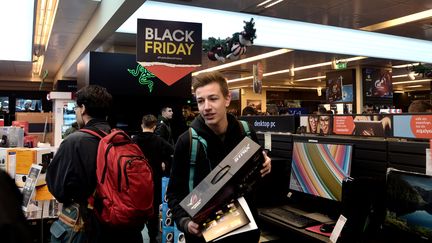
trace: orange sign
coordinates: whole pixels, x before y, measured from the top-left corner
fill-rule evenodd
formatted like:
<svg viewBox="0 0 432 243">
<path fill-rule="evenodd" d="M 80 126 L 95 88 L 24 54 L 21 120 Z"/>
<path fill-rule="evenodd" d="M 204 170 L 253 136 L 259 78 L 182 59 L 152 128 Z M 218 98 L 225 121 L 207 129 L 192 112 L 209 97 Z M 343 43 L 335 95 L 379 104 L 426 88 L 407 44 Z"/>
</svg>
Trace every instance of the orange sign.
<svg viewBox="0 0 432 243">
<path fill-rule="evenodd" d="M 353 116 L 334 116 L 333 119 L 333 132 L 334 134 L 349 135 L 353 134 L 354 128 Z"/>
<path fill-rule="evenodd" d="M 412 115 L 410 122 L 411 131 L 417 139 L 418 138 L 431 138 L 432 136 L 432 115 Z"/>
</svg>

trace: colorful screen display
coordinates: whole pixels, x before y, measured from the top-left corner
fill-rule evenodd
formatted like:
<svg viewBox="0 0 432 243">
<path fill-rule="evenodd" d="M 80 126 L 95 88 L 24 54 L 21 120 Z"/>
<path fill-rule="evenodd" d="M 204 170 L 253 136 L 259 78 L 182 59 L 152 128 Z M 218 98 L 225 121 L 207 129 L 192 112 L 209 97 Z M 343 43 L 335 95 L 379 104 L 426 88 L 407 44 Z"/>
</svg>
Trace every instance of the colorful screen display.
<svg viewBox="0 0 432 243">
<path fill-rule="evenodd" d="M 26 99 L 18 98 L 17 97 L 15 106 L 16 104 L 15 111 L 18 112 L 41 112 L 42 108 L 42 100 L 38 99 Z"/>
<path fill-rule="evenodd" d="M 387 177 L 386 204 L 387 211 L 384 225 L 397 229 L 397 231 L 405 232 L 412 236 L 416 236 L 421 239 L 432 241 L 432 176 L 396 170 L 389 170 Z M 414 237 L 410 237 L 414 243 Z"/>
<path fill-rule="evenodd" d="M 293 190 L 333 200 L 341 201 L 342 197 L 342 183 L 343 179 L 349 176 L 352 158 L 352 145 L 338 144 L 308 143 L 309 142 L 293 142 L 293 154 L 292 158 L 290 182 L 289 188 Z"/>
</svg>

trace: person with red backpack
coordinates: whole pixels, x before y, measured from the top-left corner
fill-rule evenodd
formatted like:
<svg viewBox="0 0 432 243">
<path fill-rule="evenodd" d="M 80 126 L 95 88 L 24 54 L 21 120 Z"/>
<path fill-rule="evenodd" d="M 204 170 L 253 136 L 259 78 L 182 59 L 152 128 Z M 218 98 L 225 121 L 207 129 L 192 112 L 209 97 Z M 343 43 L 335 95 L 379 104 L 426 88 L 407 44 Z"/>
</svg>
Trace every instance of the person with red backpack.
<svg viewBox="0 0 432 243">
<path fill-rule="evenodd" d="M 90 85 L 79 90 L 76 94 L 76 105 L 75 110 L 77 122 L 81 130 L 71 134 L 62 142 L 48 168 L 46 178 L 49 190 L 57 200 L 63 204 L 63 208 L 58 220 L 53 223 L 50 229 L 52 242 L 143 242 L 141 233 L 147 216 L 152 215 L 153 187 L 149 166 L 139 147 L 133 143 L 129 143 L 130 138 L 123 131 L 112 131 L 106 119 L 111 106 L 112 97 L 105 88 L 97 85 Z M 143 197 L 137 198 L 146 203 L 141 211 L 135 211 L 135 205 L 132 211 L 125 211 L 124 202 L 130 199 L 129 192 L 140 192 Z M 137 176 L 144 182 L 148 184 L 143 194 L 136 188 Z M 136 170 L 140 173 L 130 174 L 130 170 Z M 112 160 L 119 157 L 118 163 Z M 139 218 L 130 217 L 138 214 Z M 111 174 L 116 173 L 117 177 Z"/>
<path fill-rule="evenodd" d="M 200 243 L 205 241 L 201 233 L 202 227 L 192 220 L 184 209 L 179 204 L 189 193 L 196 186 L 218 165 L 245 136 L 250 136 L 253 140 L 257 142 L 257 138 L 256 134 L 252 129 L 248 133 L 249 126 L 245 126 L 233 116 L 227 113 L 227 108 L 230 104 L 231 98 L 225 78 L 219 72 L 210 72 L 201 74 L 195 77 L 192 83 L 192 87 L 195 92 L 197 102 L 200 115 L 195 118 L 191 125 L 191 129 L 183 133 L 177 141 L 175 148 L 170 179 L 166 194 L 168 199 L 169 206 L 172 210 L 173 217 L 179 229 L 185 233 L 187 243 Z M 260 230 L 253 230 L 247 232 L 228 237 L 217 241 L 221 243 L 234 242 L 239 242 L 258 243 L 260 236 Z M 262 177 L 271 172 L 271 159 L 264 153 L 264 162 L 260 172 Z M 247 202 L 253 212 L 256 213 L 256 208 L 253 204 L 253 191 L 245 196 Z M 194 136 L 198 137 L 199 143 L 198 149 L 194 149 L 193 142 Z"/>
</svg>

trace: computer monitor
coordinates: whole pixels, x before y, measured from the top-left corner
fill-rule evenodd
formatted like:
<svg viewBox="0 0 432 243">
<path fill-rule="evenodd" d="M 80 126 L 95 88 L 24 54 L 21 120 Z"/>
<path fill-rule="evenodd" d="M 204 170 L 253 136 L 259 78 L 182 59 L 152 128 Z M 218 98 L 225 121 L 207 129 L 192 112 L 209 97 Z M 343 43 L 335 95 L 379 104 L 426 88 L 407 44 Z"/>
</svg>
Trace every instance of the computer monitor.
<svg viewBox="0 0 432 243">
<path fill-rule="evenodd" d="M 42 111 L 42 100 L 40 99 L 33 99 L 17 98 L 16 100 L 15 107 L 16 105 L 15 110 L 17 112 L 38 112 Z"/>
<path fill-rule="evenodd" d="M 386 216 L 384 222 L 384 227 L 392 229 L 398 238 L 409 238 L 411 242 L 423 240 L 428 242 L 432 240 L 432 176 L 411 172 L 402 171 L 393 169 L 389 169 L 387 174 L 386 193 Z"/>
<path fill-rule="evenodd" d="M 293 190 L 327 199 L 338 201 L 342 201 L 342 180 L 349 176 L 352 158 L 352 154 L 353 146 L 348 144 L 335 144 L 325 143 L 303 142 L 294 141 L 293 146 L 293 150 L 289 188 Z"/>
<path fill-rule="evenodd" d="M 0 96 L 0 112 L 10 113 L 9 112 L 9 97 L 5 96 Z"/>
</svg>

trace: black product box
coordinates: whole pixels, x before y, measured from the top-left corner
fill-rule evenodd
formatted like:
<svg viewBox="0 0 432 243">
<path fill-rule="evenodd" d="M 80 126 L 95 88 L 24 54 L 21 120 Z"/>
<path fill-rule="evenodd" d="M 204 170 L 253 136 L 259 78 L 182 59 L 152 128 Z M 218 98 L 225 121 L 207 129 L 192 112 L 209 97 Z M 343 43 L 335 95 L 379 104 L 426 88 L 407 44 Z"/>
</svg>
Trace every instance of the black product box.
<svg viewBox="0 0 432 243">
<path fill-rule="evenodd" d="M 261 146 L 248 137 L 245 137 L 219 164 L 215 169 L 214 169 L 181 201 L 180 205 L 192 218 L 196 223 L 200 224 L 206 220 L 208 216 L 233 199 L 237 198 L 252 188 L 256 181 L 261 178 L 260 173 L 264 159 Z"/>
</svg>

